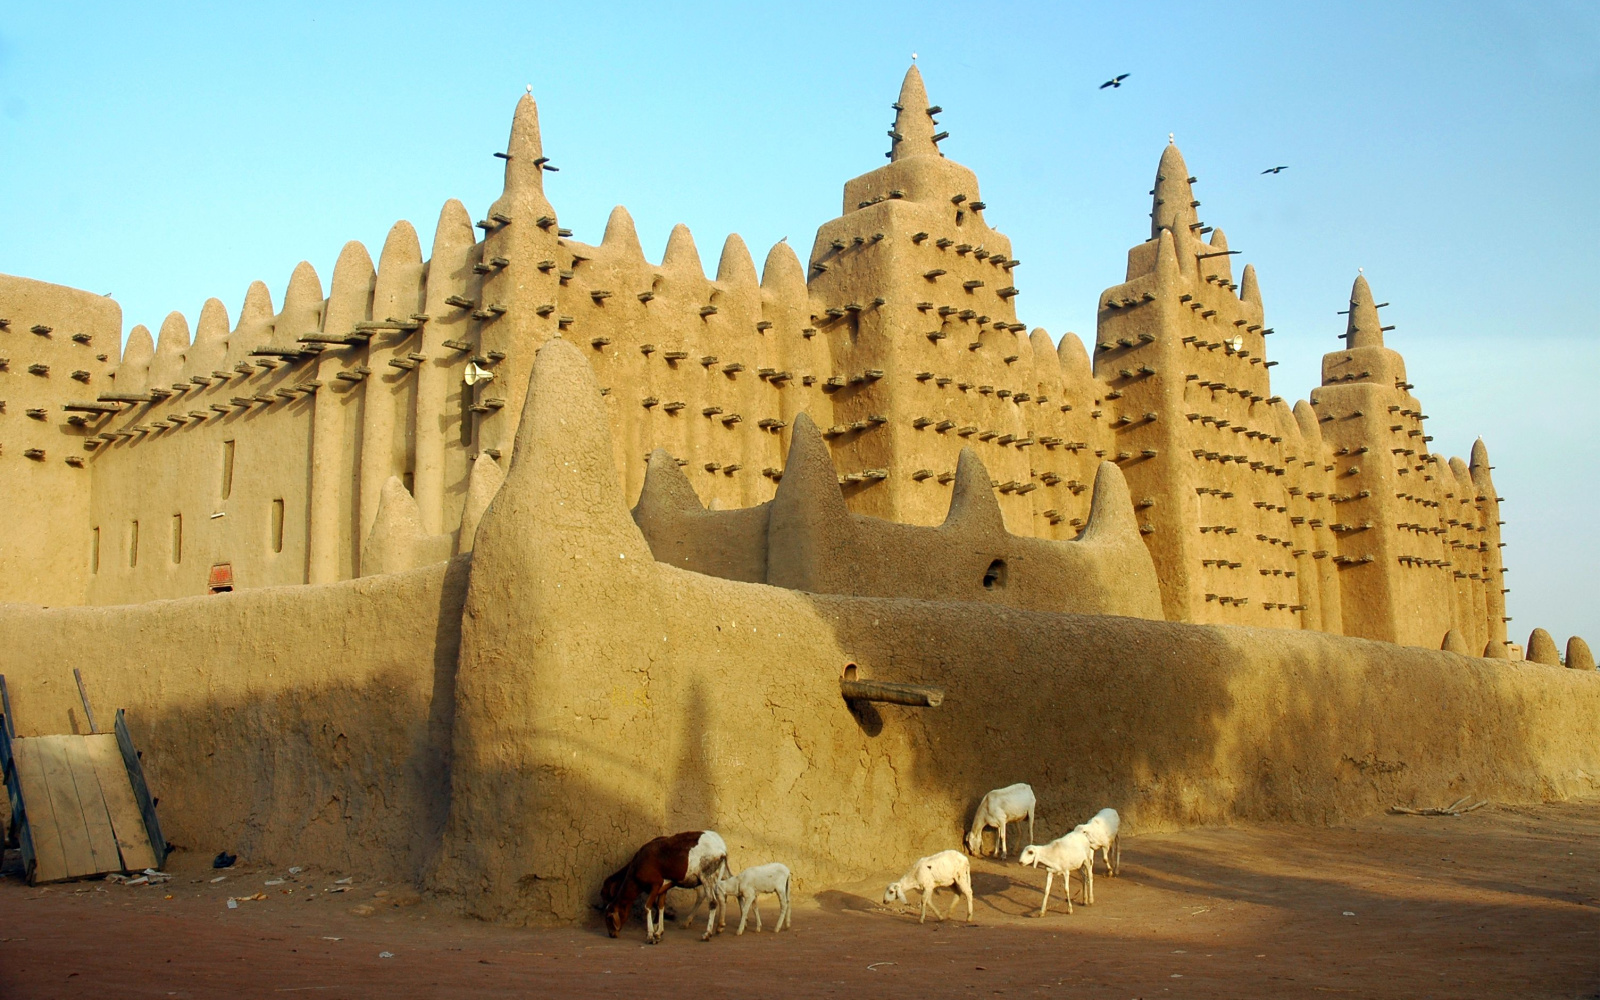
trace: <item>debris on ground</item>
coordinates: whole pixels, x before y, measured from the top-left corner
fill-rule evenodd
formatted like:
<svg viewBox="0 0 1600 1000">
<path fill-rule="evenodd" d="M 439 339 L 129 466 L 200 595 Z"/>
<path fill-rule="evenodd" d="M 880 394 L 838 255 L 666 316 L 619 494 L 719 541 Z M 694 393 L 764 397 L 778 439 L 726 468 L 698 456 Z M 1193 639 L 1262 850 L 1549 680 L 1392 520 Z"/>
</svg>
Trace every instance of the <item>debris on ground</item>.
<svg viewBox="0 0 1600 1000">
<path fill-rule="evenodd" d="M 1394 814 L 1429 816 L 1459 816 L 1476 810 L 1488 804 L 1488 800 L 1482 800 L 1464 808 L 1462 807 L 1471 800 L 1471 796 L 1464 796 L 1447 806 L 1417 809 L 1393 804 L 1389 811 Z"/>
</svg>

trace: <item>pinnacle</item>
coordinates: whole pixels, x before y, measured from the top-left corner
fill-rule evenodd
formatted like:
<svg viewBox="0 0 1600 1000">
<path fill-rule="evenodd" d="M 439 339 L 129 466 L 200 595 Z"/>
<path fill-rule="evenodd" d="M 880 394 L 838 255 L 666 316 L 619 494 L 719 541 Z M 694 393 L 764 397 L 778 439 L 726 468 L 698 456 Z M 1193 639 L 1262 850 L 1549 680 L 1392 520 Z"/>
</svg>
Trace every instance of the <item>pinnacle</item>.
<svg viewBox="0 0 1600 1000">
<path fill-rule="evenodd" d="M 1358 275 L 1352 288 L 1346 338 L 1348 347 L 1383 346 L 1381 323 L 1369 285 L 1363 275 Z"/>
<path fill-rule="evenodd" d="M 1191 234 L 1199 225 L 1187 167 L 1180 152 L 1175 144 L 1169 144 L 1162 152 L 1153 191 L 1151 238 L 1158 237 L 1162 227 Z"/>
<path fill-rule="evenodd" d="M 913 64 L 906 73 L 896 106 L 896 120 L 891 135 L 891 162 L 918 155 L 940 155 L 934 139 L 935 125 L 923 81 L 917 66 Z"/>
<path fill-rule="evenodd" d="M 537 106 L 530 94 L 525 94 L 518 102 L 514 115 L 506 153 L 505 190 L 510 191 L 524 189 L 542 192 L 543 157 Z"/>
</svg>

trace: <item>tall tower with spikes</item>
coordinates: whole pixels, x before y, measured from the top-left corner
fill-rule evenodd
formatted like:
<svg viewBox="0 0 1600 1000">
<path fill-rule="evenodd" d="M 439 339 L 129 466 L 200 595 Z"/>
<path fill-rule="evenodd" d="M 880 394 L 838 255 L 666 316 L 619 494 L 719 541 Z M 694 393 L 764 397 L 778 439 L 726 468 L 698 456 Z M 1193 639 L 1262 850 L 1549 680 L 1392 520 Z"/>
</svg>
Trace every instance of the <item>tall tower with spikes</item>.
<svg viewBox="0 0 1600 1000">
<path fill-rule="evenodd" d="M 1356 277 L 1349 297 L 1344 349 L 1323 355 L 1322 384 L 1311 396 L 1333 468 L 1331 489 L 1338 515 L 1330 527 L 1339 536 L 1339 580 L 1344 599 L 1344 633 L 1410 645 L 1432 645 L 1453 628 L 1468 648 L 1478 651 L 1504 640 L 1503 602 L 1489 599 L 1489 589 L 1500 599 L 1500 569 L 1487 558 L 1491 549 L 1498 556 L 1498 524 L 1489 525 L 1492 488 L 1483 493 L 1466 470 L 1429 451 L 1421 405 L 1413 394 L 1402 356 L 1385 345 L 1380 309 L 1364 276 Z"/>
<path fill-rule="evenodd" d="M 938 523 L 948 510 L 956 458 L 975 430 L 1003 428 L 1005 437 L 1020 438 L 1026 434 L 1017 404 L 992 395 L 1021 354 L 1015 347 L 1025 328 L 1016 321 L 1010 240 L 987 224 L 975 173 L 943 156 L 935 117 L 941 109 L 931 104 L 915 64 L 906 73 L 895 108 L 887 165 L 846 182 L 842 216 L 820 226 L 809 261 L 810 294 L 824 307 L 818 325 L 830 348 L 837 373 L 832 379 L 834 420 L 826 429 L 856 512 L 918 524 Z M 983 456 L 992 476 L 1003 483 L 1028 481 L 1027 456 L 998 446 Z M 1032 524 L 1031 506 L 1024 495 L 1008 492 L 1001 499 L 1008 525 L 1022 531 Z M 917 469 L 930 473 L 915 480 L 904 474 Z"/>
</svg>

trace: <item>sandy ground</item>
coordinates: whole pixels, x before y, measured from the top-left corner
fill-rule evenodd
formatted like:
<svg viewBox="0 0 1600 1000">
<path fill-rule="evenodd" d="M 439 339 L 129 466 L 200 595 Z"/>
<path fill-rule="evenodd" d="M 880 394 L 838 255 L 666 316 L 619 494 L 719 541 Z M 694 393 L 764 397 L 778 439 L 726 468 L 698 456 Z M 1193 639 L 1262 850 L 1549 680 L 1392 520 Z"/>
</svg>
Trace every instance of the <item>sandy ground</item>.
<svg viewBox="0 0 1600 1000">
<path fill-rule="evenodd" d="M 699 932 L 672 928 L 660 946 L 646 946 L 638 920 L 614 941 L 599 927 L 537 931 L 493 926 L 447 916 L 404 888 L 354 881 L 346 892 L 329 892 L 342 873 L 236 866 L 218 883 L 206 859 L 174 854 L 169 883 L 137 887 L 91 882 L 31 888 L 14 877 L 0 881 L 0 997 L 323 997 L 654 996 L 658 997 L 1023 995 L 1123 998 L 1351 996 L 1366 997 L 1600 997 L 1600 805 L 1599 801 L 1526 807 L 1491 806 L 1461 818 L 1374 817 L 1339 828 L 1265 827 L 1200 830 L 1125 839 L 1121 877 L 1095 879 L 1096 905 L 1065 914 L 1058 891 L 1050 914 L 1036 918 L 1043 872 L 988 860 L 975 862 L 976 919 L 917 925 L 915 912 L 877 905 L 888 879 L 828 889 L 795 900 L 793 933 L 772 934 L 775 904 L 767 897 L 768 932 L 699 942 Z M 266 895 L 226 907 L 229 896 Z"/>
</svg>

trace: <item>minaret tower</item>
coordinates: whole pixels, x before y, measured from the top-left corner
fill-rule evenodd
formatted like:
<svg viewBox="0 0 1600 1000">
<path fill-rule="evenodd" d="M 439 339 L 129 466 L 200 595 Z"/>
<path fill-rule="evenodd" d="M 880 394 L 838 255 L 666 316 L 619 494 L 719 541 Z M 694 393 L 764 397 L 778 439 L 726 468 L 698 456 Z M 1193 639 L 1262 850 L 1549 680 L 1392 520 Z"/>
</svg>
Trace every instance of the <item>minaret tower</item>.
<svg viewBox="0 0 1600 1000">
<path fill-rule="evenodd" d="M 1260 288 L 1252 267 L 1235 283 L 1225 234 L 1200 222 L 1188 169 L 1176 145 L 1163 149 L 1152 191 L 1150 239 L 1128 251 L 1127 281 L 1102 293 L 1094 355 L 1095 379 L 1107 387 L 1090 412 L 1111 431 L 1114 442 L 1105 457 L 1116 462 L 1126 475 L 1162 585 L 1164 609 L 1168 619 L 1291 628 L 1305 627 L 1286 477 L 1294 446 L 1283 431 L 1292 421 L 1287 405 L 1270 391 Z"/>
<path fill-rule="evenodd" d="M 523 96 L 516 107 L 505 157 L 504 190 L 479 225 L 486 231 L 478 264 L 485 267 L 479 302 L 458 298 L 448 303 L 452 308 L 470 313 L 480 323 L 478 364 L 495 372 L 493 380 L 476 383 L 473 408 L 477 415 L 477 448 L 508 462 L 527 388 L 534 352 L 549 338 L 558 334 L 563 322 L 557 305 L 562 271 L 561 238 L 555 211 L 543 192 L 543 174 L 547 158 L 543 155 L 536 104 L 530 94 Z"/>
<path fill-rule="evenodd" d="M 825 308 L 816 325 L 829 345 L 836 370 L 827 385 L 833 397 L 834 423 L 825 429 L 853 511 L 913 524 L 939 524 L 948 512 L 957 460 L 963 445 L 974 445 L 996 482 L 1028 480 L 1028 459 L 1022 451 L 998 442 L 1022 437 L 1024 422 L 1009 386 L 1032 378 L 1010 370 L 1028 336 L 1014 314 L 1010 241 L 987 224 L 975 174 L 941 154 L 935 106 L 930 105 L 916 65 L 907 70 L 895 109 L 887 165 L 845 183 L 843 214 L 819 228 L 808 266 L 811 296 Z M 1009 527 L 1031 534 L 1032 507 L 1024 495 L 1000 496 Z"/>
<path fill-rule="evenodd" d="M 1455 586 L 1440 513 L 1438 476 L 1454 474 L 1428 451 L 1420 404 L 1410 391 L 1403 358 L 1385 345 L 1378 305 L 1364 276 L 1357 276 L 1350 295 L 1345 349 L 1323 355 L 1322 385 L 1311 394 L 1333 470 L 1332 482 L 1335 522 L 1330 526 L 1337 538 L 1344 634 L 1437 649 L 1454 623 Z"/>
</svg>

